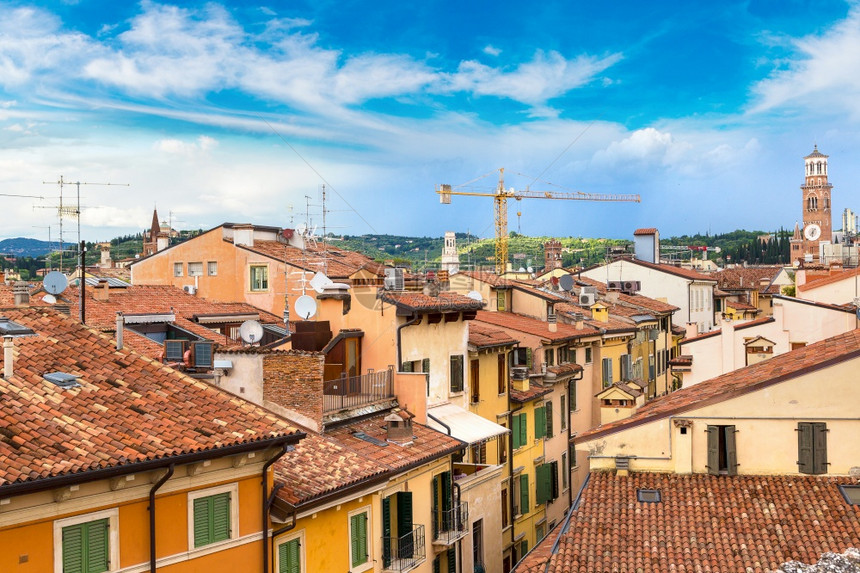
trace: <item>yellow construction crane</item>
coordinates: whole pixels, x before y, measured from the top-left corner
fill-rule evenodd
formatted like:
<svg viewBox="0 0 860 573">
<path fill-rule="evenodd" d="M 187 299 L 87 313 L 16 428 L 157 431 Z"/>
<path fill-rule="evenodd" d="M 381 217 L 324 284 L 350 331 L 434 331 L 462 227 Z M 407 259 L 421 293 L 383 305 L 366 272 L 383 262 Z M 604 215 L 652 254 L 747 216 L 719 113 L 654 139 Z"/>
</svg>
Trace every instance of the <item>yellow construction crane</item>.
<svg viewBox="0 0 860 573">
<path fill-rule="evenodd" d="M 510 197 L 518 201 L 525 198 L 588 201 L 619 202 L 640 202 L 640 196 L 636 194 L 597 194 L 578 192 L 537 191 L 526 188 L 525 190 L 505 189 L 504 184 L 504 168 L 500 168 L 499 173 L 499 183 L 494 193 L 466 191 L 456 191 L 451 185 L 443 184 L 437 186 L 436 193 L 440 195 L 440 203 L 445 204 L 450 204 L 452 195 L 466 196 L 493 197 L 496 233 L 495 238 L 495 265 L 496 273 L 500 275 L 507 271 L 508 253 L 507 201 Z M 470 181 L 457 187 L 469 185 Z"/>
</svg>

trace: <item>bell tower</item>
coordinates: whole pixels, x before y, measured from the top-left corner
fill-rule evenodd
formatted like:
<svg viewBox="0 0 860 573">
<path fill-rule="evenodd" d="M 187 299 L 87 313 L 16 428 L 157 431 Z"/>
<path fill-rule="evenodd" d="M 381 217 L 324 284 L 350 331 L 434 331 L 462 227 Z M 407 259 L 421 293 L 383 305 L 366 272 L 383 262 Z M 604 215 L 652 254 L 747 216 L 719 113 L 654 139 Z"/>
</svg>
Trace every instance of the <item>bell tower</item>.
<svg viewBox="0 0 860 573">
<path fill-rule="evenodd" d="M 828 167 L 827 162 L 828 156 L 819 152 L 816 145 L 812 153 L 805 157 L 805 181 L 801 187 L 803 206 L 803 241 L 802 250 L 804 256 L 811 255 L 813 262 L 819 262 L 819 241 L 832 241 L 831 185 L 828 181 Z"/>
</svg>

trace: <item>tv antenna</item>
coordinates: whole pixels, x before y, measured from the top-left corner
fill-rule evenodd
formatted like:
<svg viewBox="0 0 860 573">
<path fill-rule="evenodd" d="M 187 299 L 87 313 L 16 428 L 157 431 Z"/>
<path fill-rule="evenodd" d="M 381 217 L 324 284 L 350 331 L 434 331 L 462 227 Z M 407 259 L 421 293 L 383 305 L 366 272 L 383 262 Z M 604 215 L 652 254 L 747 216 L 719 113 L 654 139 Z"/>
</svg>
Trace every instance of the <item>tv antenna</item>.
<svg viewBox="0 0 860 573">
<path fill-rule="evenodd" d="M 59 242 L 60 262 L 59 269 L 62 273 L 63 267 L 63 221 L 64 215 L 68 215 L 77 219 L 77 244 L 81 245 L 80 220 L 80 185 L 87 185 L 112 186 L 130 186 L 130 184 L 117 183 L 85 182 L 76 181 L 74 182 L 64 180 L 62 174 L 57 182 L 42 181 L 43 184 L 57 184 L 59 187 L 59 204 L 58 208 L 59 224 Z M 66 185 L 76 185 L 76 207 L 64 206 L 63 201 L 63 187 Z M 81 279 L 83 282 L 83 276 L 81 273 Z M 83 273 L 83 268 L 80 272 Z"/>
</svg>

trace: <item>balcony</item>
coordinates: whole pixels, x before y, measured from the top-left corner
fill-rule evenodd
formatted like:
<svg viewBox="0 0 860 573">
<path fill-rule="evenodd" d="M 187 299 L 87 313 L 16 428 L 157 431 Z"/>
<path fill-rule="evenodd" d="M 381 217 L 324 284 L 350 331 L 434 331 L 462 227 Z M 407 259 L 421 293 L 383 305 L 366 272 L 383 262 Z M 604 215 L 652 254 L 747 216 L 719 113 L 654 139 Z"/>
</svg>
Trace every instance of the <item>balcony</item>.
<svg viewBox="0 0 860 573">
<path fill-rule="evenodd" d="M 323 413 L 325 414 L 358 407 L 382 400 L 394 398 L 393 375 L 390 369 L 358 376 L 347 376 L 323 382 Z"/>
<path fill-rule="evenodd" d="M 433 542 L 436 545 L 450 546 L 455 542 L 468 534 L 468 527 L 469 519 L 467 502 L 463 502 L 447 510 L 438 509 L 433 512 L 434 537 Z"/>
<path fill-rule="evenodd" d="M 416 567 L 425 560 L 425 541 L 424 526 L 413 524 L 413 529 L 400 537 L 383 537 L 383 570 L 386 571 L 403 573 Z"/>
</svg>

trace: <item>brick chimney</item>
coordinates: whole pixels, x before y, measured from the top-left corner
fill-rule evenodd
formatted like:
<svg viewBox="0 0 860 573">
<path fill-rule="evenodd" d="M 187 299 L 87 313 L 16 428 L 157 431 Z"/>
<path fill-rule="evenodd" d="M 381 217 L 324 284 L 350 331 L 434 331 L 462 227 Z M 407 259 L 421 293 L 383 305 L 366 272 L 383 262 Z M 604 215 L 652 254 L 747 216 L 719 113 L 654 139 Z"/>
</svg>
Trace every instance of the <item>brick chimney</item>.
<svg viewBox="0 0 860 573">
<path fill-rule="evenodd" d="M 12 336 L 5 336 L 3 344 L 4 356 L 4 378 L 8 380 L 14 375 L 14 344 Z"/>
<path fill-rule="evenodd" d="M 97 287 L 93 289 L 93 296 L 94 300 L 102 302 L 107 302 L 109 299 L 109 282 L 105 279 L 100 279 Z"/>
<path fill-rule="evenodd" d="M 14 305 L 17 307 L 28 307 L 30 302 L 30 297 L 27 283 L 23 281 L 16 281 L 13 286 Z"/>
</svg>

